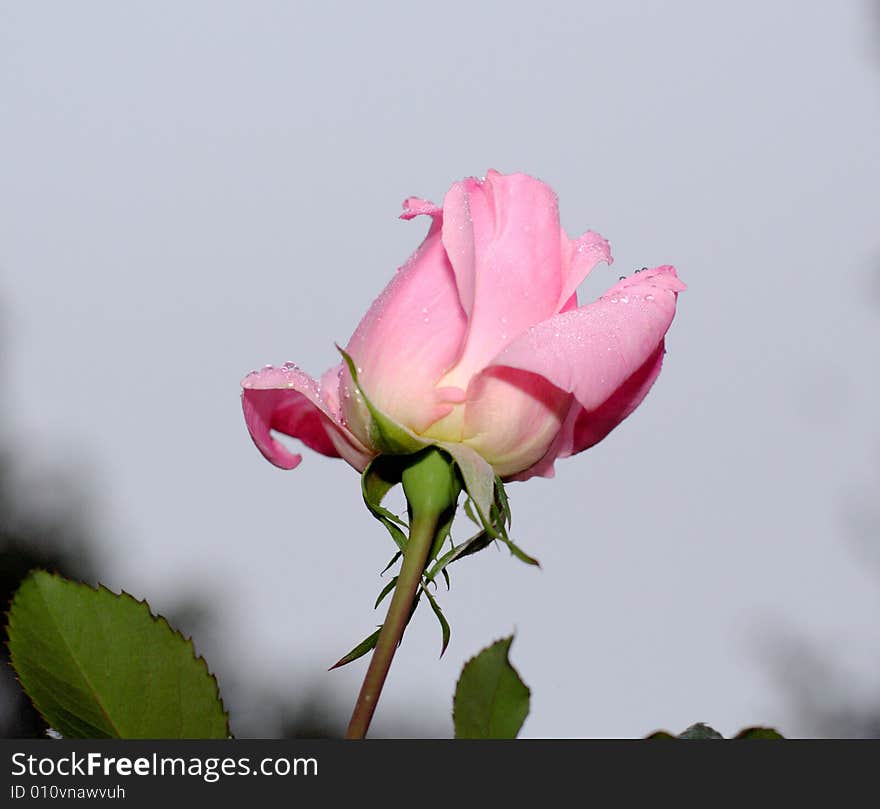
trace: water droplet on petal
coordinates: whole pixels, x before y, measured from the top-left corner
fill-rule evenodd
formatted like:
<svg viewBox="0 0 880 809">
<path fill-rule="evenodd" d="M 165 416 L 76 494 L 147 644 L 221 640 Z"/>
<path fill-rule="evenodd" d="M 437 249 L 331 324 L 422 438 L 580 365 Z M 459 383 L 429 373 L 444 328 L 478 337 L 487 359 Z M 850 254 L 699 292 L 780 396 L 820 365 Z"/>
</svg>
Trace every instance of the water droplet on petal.
<svg viewBox="0 0 880 809">
<path fill-rule="evenodd" d="M 623 296 L 620 298 L 620 302 L 625 304 L 629 302 L 629 298 L 627 296 Z"/>
<path fill-rule="evenodd" d="M 610 300 L 611 303 L 616 303 L 618 302 L 618 298 L 614 297 L 613 296 Z"/>
<path fill-rule="evenodd" d="M 649 301 L 653 301 L 654 299 L 654 295 L 650 294 L 649 293 L 646 297 L 646 300 Z"/>
<path fill-rule="evenodd" d="M 625 275 L 621 275 L 618 280 L 621 281 L 626 279 L 626 277 Z"/>
<path fill-rule="evenodd" d="M 267 364 L 262 367 L 262 371 L 266 371 L 273 370 L 273 365 L 269 364 Z"/>
</svg>

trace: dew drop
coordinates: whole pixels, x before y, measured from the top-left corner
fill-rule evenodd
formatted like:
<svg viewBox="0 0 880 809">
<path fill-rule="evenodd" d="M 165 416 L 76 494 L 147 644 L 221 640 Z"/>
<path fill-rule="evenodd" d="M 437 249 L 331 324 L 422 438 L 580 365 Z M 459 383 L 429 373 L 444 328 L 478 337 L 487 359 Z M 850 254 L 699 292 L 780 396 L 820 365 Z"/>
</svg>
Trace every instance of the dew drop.
<svg viewBox="0 0 880 809">
<path fill-rule="evenodd" d="M 654 295 L 650 294 L 646 295 L 646 300 L 649 301 L 653 301 L 654 299 Z"/>
<path fill-rule="evenodd" d="M 613 296 L 610 300 L 611 303 L 615 303 L 615 305 L 618 301 L 618 298 L 614 297 Z"/>
<path fill-rule="evenodd" d="M 267 364 L 262 367 L 262 371 L 266 371 L 273 370 L 273 365 L 269 364 Z"/>
<path fill-rule="evenodd" d="M 618 280 L 621 281 L 626 279 L 626 277 L 625 275 L 621 275 Z"/>
<path fill-rule="evenodd" d="M 629 298 L 627 296 L 623 296 L 620 298 L 620 302 L 625 304 L 629 302 Z"/>
</svg>

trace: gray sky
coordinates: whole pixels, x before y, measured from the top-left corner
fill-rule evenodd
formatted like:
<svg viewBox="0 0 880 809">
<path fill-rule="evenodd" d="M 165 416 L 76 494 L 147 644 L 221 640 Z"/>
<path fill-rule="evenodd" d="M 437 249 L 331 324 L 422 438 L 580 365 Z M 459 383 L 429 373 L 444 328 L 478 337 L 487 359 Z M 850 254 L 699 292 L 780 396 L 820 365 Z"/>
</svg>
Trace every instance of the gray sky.
<svg viewBox="0 0 880 809">
<path fill-rule="evenodd" d="M 780 633 L 797 627 L 869 688 L 878 672 L 877 579 L 857 545 L 852 514 L 870 512 L 878 484 L 877 371 L 880 301 L 877 291 L 880 86 L 876 20 L 868 3 L 750 2 L 732 4 L 683 2 L 442 3 L 0 3 L 0 280 L 8 431 L 29 470 L 50 464 L 85 470 L 106 562 L 104 581 L 164 606 L 186 587 L 217 599 L 218 619 L 234 635 L 243 675 L 298 696 L 315 678 L 352 705 L 364 667 L 322 671 L 382 619 L 371 610 L 393 544 L 360 503 L 358 477 L 346 464 L 309 453 L 292 473 L 270 467 L 251 444 L 240 413 L 238 380 L 253 367 L 292 359 L 316 375 L 338 361 L 333 342 L 345 342 L 370 303 L 424 235 L 426 224 L 397 220 L 402 198 L 415 193 L 439 202 L 452 181 L 493 168 L 539 175 L 558 191 L 563 224 L 573 236 L 592 228 L 610 239 L 616 262 L 596 270 L 581 290 L 591 297 L 639 266 L 673 263 L 685 282 L 662 376 L 638 412 L 598 447 L 557 465 L 557 478 L 510 485 L 515 539 L 544 563 L 538 572 L 490 550 L 460 565 L 441 601 L 453 628 L 452 646 L 438 663 L 439 631 L 427 610 L 417 616 L 396 659 L 377 717 L 413 711 L 443 729 L 460 665 L 488 642 L 515 629 L 514 661 L 534 695 L 524 736 L 632 736 L 707 720 L 726 733 L 756 721 L 803 733 L 765 662 Z M 268 551 L 258 561 L 242 550 L 254 543 Z"/>
</svg>

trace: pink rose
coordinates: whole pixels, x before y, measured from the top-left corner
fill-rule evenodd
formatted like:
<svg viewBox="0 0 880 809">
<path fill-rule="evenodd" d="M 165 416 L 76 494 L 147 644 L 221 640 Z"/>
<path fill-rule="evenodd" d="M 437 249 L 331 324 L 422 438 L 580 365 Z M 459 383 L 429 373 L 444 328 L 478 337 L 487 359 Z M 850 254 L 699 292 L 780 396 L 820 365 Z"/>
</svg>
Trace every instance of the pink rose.
<svg viewBox="0 0 880 809">
<path fill-rule="evenodd" d="M 491 170 L 485 180 L 468 178 L 451 186 L 441 208 L 418 198 L 406 199 L 401 218 L 432 217 L 427 237 L 369 309 L 345 349 L 356 367 L 360 392 L 343 362 L 315 381 L 291 364 L 250 373 L 243 381 L 243 409 L 251 437 L 266 458 L 282 468 L 294 468 L 301 461 L 272 436 L 272 430 L 297 438 L 317 452 L 344 459 L 361 472 L 376 454 L 411 451 L 433 443 L 449 451 L 467 474 L 520 481 L 536 475 L 552 476 L 555 459 L 576 454 L 600 441 L 639 405 L 659 373 L 664 355 L 664 337 L 675 313 L 677 293 L 685 288 L 670 265 L 647 269 L 621 280 L 597 301 L 579 308 L 576 287 L 597 263 L 612 261 L 607 241 L 592 231 L 572 241 L 560 227 L 556 196 L 546 184 L 523 174 L 503 175 Z M 399 439 L 389 444 L 383 425 L 391 421 Z"/>
</svg>

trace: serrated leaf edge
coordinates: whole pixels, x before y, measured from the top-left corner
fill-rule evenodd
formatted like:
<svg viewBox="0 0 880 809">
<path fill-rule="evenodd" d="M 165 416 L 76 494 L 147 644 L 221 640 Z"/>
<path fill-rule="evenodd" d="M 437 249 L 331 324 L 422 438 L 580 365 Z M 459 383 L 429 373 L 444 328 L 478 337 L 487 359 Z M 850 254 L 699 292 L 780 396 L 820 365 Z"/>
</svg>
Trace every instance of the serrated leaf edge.
<svg viewBox="0 0 880 809">
<path fill-rule="evenodd" d="M 182 639 L 189 647 L 197 664 L 201 666 L 214 685 L 214 694 L 223 714 L 227 738 L 232 738 L 229 722 L 229 715 L 222 698 L 217 677 L 211 670 L 205 657 L 197 653 L 192 636 L 186 636 L 179 630 L 172 626 L 164 616 L 153 611 L 146 599 L 138 599 L 123 589 L 116 593 L 101 582 L 94 587 L 85 582 L 69 579 L 56 572 L 37 567 L 31 569 L 19 585 L 5 613 L 7 632 L 6 646 L 9 654 L 9 665 L 13 670 L 17 681 L 33 706 L 47 723 L 52 725 L 22 683 L 14 664 L 14 657 L 11 645 L 11 636 L 9 631 L 12 627 L 13 614 L 19 593 L 24 585 L 41 574 L 56 580 L 95 592 L 103 591 L 116 598 L 129 599 L 139 607 L 143 606 L 152 620 L 167 627 L 172 633 Z"/>
</svg>

